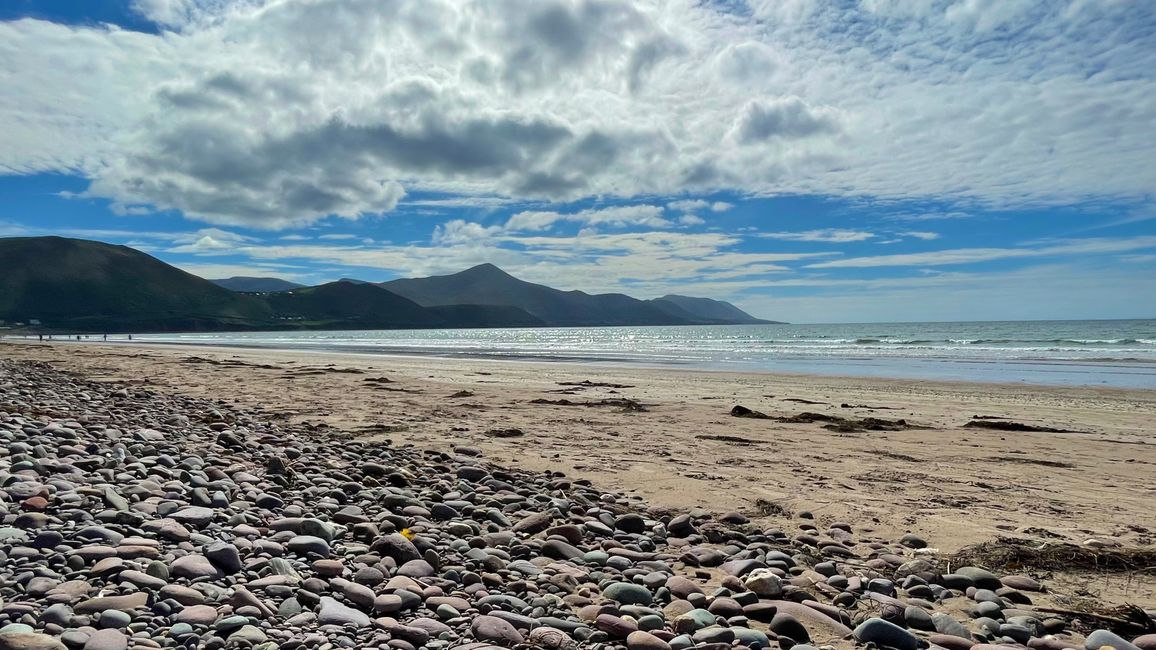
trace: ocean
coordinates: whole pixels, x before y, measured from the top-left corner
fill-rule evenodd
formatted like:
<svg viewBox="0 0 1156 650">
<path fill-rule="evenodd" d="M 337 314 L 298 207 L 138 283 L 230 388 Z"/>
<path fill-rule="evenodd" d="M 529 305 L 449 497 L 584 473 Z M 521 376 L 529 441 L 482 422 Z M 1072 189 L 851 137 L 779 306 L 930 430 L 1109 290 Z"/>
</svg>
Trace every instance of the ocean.
<svg viewBox="0 0 1156 650">
<path fill-rule="evenodd" d="M 339 331 L 161 334 L 135 335 L 134 340 L 204 345 L 515 360 L 626 364 L 744 372 L 772 372 L 1059 385 L 1156 388 L 1156 320 L 1116 320 L 1112 321 L 1041 321 L 715 326 Z"/>
</svg>

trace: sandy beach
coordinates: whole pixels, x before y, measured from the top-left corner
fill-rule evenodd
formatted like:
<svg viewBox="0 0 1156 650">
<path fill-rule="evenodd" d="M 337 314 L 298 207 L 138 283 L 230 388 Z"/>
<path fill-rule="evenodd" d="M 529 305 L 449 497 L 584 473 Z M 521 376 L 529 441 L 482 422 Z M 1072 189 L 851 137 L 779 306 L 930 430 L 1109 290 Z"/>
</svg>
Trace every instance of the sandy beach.
<svg viewBox="0 0 1156 650">
<path fill-rule="evenodd" d="M 222 644 L 234 634 L 268 648 L 340 638 L 345 647 L 443 647 L 464 639 L 569 650 L 622 638 L 634 650 L 734 641 L 741 647 L 793 646 L 798 639 L 836 650 L 873 640 L 896 648 L 978 649 L 1003 638 L 1038 650 L 1091 649 L 1132 638 L 1144 650 L 1156 643 L 1156 549 L 1152 544 L 1156 442 L 1150 429 L 1156 395 L 1142 391 L 699 372 L 664 369 L 129 344 L 0 343 L 0 434 L 7 438 L 3 547 L 16 561 L 5 568 L 6 621 L 66 599 L 80 613 L 43 626 L 25 615 L 11 633 L 60 649 L 50 635 L 78 625 L 70 640 L 126 638 L 109 627 L 139 618 L 141 634 L 172 642 Z M 77 558 L 65 574 L 48 569 L 62 548 Z M 121 615 L 101 613 L 96 630 L 82 613 L 116 607 Z M 86 516 L 107 524 L 71 531 Z M 32 582 L 33 567 L 58 577 Z"/>
<path fill-rule="evenodd" d="M 461 444 L 480 447 L 491 462 L 588 478 L 599 487 L 640 496 L 653 507 L 733 510 L 772 524 L 808 510 L 821 519 L 855 521 L 889 537 L 911 532 L 928 537 L 945 553 L 1001 536 L 1131 545 L 1151 544 L 1156 520 L 1156 393 L 1151 391 L 701 372 L 644 368 L 171 346 L 56 343 L 50 345 L 7 343 L 0 348 L 3 357 L 48 361 L 56 367 L 111 381 L 130 381 L 159 390 L 217 399 L 263 412 L 270 420 L 329 425 L 361 437 L 442 450 Z M 1012 422 L 1065 432 L 1008 431 L 964 426 L 970 423 Z M 906 423 L 891 430 L 872 430 L 854 424 L 865 417 Z M 778 419 L 738 418 L 729 413 L 737 404 Z M 850 422 L 807 421 L 806 413 L 843 418 Z M 492 432 L 517 429 L 509 438 Z"/>
</svg>

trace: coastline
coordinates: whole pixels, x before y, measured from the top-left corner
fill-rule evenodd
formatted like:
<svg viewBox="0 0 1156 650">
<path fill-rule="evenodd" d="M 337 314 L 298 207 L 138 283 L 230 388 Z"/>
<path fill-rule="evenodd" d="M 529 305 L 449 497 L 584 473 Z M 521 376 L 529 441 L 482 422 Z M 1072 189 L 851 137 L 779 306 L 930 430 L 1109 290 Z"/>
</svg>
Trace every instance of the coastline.
<svg viewBox="0 0 1156 650">
<path fill-rule="evenodd" d="M 1150 543 L 1144 515 L 1156 496 L 1156 430 L 1156 392 L 1102 387 L 1058 387 L 775 374 L 753 374 L 562 363 L 514 362 L 185 346 L 3 342 L 0 356 L 36 360 L 107 381 L 128 381 L 160 391 L 217 399 L 260 411 L 272 420 L 331 426 L 368 440 L 390 438 L 394 444 L 446 450 L 456 445 L 478 446 L 490 461 L 536 471 L 559 471 L 646 499 L 652 506 L 740 511 L 756 520 L 773 521 L 763 511 L 812 512 L 818 517 L 867 521 L 882 535 L 923 534 L 950 551 L 1001 536 L 1082 543 L 1091 537 L 1125 545 Z M 820 422 L 785 422 L 732 417 L 728 412 L 737 404 L 780 418 L 810 413 L 855 420 L 864 418 L 903 419 L 908 425 L 898 430 L 831 431 Z M 964 427 L 976 415 L 1068 432 L 1013 432 Z M 647 410 L 636 413 L 601 401 L 633 399 Z M 515 428 L 523 434 L 499 438 L 486 432 Z M 624 387 L 559 385 L 584 381 Z"/>
</svg>

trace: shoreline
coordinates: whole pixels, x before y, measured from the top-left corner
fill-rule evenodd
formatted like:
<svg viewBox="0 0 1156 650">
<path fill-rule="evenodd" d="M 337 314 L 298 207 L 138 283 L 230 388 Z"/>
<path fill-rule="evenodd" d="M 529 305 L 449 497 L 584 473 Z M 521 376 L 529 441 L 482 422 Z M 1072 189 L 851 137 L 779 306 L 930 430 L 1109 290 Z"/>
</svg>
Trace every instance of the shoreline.
<svg viewBox="0 0 1156 650">
<path fill-rule="evenodd" d="M 568 356 L 568 357 L 488 354 L 465 352 L 453 354 L 446 351 L 428 352 L 412 349 L 368 348 L 350 349 L 339 346 L 315 347 L 285 347 L 237 343 L 207 343 L 170 341 L 154 341 L 147 339 L 95 341 L 47 340 L 0 338 L 0 344 L 37 345 L 97 346 L 132 349 L 154 349 L 311 355 L 381 360 L 399 359 L 453 363 L 505 363 L 549 367 L 572 365 L 609 370 L 642 370 L 668 373 L 726 375 L 743 378 L 776 377 L 808 378 L 852 382 L 918 382 L 950 386 L 967 385 L 1049 390 L 1057 389 L 1119 391 L 1145 393 L 1156 391 L 1156 362 L 1142 359 L 1113 360 L 1043 359 L 960 359 L 948 357 L 845 357 L 835 362 L 892 362 L 900 359 L 915 363 L 926 361 L 948 365 L 1002 366 L 1077 367 L 1105 369 L 1120 368 L 1151 369 L 1153 386 L 1050 382 L 1035 383 L 1027 380 L 999 381 L 985 379 L 914 375 L 860 374 L 782 369 L 738 368 L 673 361 L 666 363 L 641 359 Z M 813 364 L 822 366 L 831 359 L 791 358 L 793 365 Z M 1136 376 L 1143 373 L 1117 373 Z"/>
</svg>

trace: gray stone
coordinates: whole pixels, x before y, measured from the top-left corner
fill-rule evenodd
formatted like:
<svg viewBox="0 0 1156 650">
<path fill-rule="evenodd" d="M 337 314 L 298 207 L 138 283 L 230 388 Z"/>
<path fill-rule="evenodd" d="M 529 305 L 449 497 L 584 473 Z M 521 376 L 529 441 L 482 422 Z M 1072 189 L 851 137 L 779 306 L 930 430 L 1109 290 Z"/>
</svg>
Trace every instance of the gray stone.
<svg viewBox="0 0 1156 650">
<path fill-rule="evenodd" d="M 853 634 L 856 640 L 862 643 L 872 642 L 879 645 L 900 650 L 917 650 L 920 646 L 918 638 L 902 628 L 879 618 L 871 618 L 862 623 L 854 629 Z"/>
<path fill-rule="evenodd" d="M 317 621 L 323 625 L 329 624 L 336 625 L 352 625 L 359 628 L 369 627 L 372 623 L 370 617 L 364 613 L 347 606 L 328 596 L 322 596 L 320 600 L 320 609 L 317 615 Z"/>
<path fill-rule="evenodd" d="M 653 596 L 650 591 L 643 586 L 632 583 L 622 582 L 617 582 L 609 585 L 603 590 L 603 596 L 624 605 L 650 605 L 653 601 Z"/>
<path fill-rule="evenodd" d="M 475 618 L 471 623 L 470 628 L 473 635 L 476 639 L 508 646 L 513 646 L 524 642 L 524 637 L 511 623 L 493 616 L 483 615 Z"/>
<path fill-rule="evenodd" d="M 286 545 L 289 551 L 302 556 L 317 555 L 323 557 L 329 557 L 331 551 L 329 543 L 322 538 L 310 535 L 297 535 L 288 541 Z"/>
<path fill-rule="evenodd" d="M 171 572 L 174 576 L 191 580 L 202 578 L 217 579 L 223 576 L 221 572 L 205 555 L 191 554 L 176 559 L 171 565 Z"/>
<path fill-rule="evenodd" d="M 1098 650 L 1103 647 L 1106 646 L 1119 650 L 1140 650 L 1137 646 L 1113 633 L 1110 631 L 1102 629 L 1098 629 L 1089 634 L 1084 642 L 1085 650 Z"/>
<path fill-rule="evenodd" d="M 117 629 L 103 629 L 97 631 L 91 635 L 83 647 L 84 650 L 127 650 L 129 643 L 129 639 L 124 633 Z"/>
</svg>

